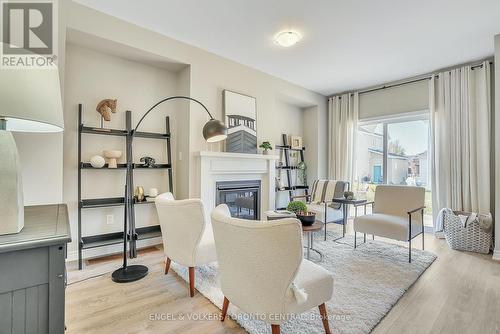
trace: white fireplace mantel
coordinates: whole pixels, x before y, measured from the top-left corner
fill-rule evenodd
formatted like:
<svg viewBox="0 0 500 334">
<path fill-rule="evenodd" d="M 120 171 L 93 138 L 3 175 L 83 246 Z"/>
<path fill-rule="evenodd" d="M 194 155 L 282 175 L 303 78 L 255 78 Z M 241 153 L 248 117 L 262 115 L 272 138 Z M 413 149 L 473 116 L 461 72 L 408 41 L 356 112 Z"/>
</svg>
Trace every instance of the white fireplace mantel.
<svg viewBox="0 0 500 334">
<path fill-rule="evenodd" d="M 276 161 L 280 157 L 276 155 L 250 154 L 206 151 L 201 151 L 197 154 L 199 162 L 200 197 L 204 203 L 206 214 L 209 215 L 212 210 L 216 205 L 216 182 L 225 181 L 261 180 L 261 201 L 260 205 L 261 211 L 261 220 L 264 216 L 264 212 L 275 208 L 275 168 Z"/>
<path fill-rule="evenodd" d="M 201 157 L 227 158 L 236 159 L 250 159 L 254 160 L 258 159 L 263 160 L 278 160 L 279 156 L 275 155 L 255 154 L 236 153 L 226 152 L 203 151 L 199 151 L 197 155 Z"/>
</svg>

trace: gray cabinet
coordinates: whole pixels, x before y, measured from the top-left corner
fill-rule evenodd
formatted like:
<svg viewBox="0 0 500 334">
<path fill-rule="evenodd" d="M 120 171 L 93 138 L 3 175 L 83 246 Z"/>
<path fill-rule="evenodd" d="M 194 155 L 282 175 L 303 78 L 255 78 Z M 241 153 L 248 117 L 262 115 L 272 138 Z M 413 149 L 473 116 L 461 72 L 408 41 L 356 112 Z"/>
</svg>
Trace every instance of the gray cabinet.
<svg viewBox="0 0 500 334">
<path fill-rule="evenodd" d="M 65 287 L 66 283 L 65 261 L 66 243 L 71 242 L 67 209 L 66 205 L 25 206 L 25 226 L 20 233 L 0 236 L 0 334 L 64 334 Z"/>
</svg>

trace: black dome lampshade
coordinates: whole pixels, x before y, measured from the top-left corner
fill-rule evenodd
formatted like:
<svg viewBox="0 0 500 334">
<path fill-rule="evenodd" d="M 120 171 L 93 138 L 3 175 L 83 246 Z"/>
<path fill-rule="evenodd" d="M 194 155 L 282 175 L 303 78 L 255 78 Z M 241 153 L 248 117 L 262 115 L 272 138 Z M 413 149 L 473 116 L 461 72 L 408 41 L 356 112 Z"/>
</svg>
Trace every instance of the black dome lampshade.
<svg viewBox="0 0 500 334">
<path fill-rule="evenodd" d="M 220 121 L 212 118 L 204 125 L 203 130 L 203 136 L 207 142 L 208 142 L 212 143 L 221 141 L 227 138 L 227 129 L 224 124 Z"/>
</svg>

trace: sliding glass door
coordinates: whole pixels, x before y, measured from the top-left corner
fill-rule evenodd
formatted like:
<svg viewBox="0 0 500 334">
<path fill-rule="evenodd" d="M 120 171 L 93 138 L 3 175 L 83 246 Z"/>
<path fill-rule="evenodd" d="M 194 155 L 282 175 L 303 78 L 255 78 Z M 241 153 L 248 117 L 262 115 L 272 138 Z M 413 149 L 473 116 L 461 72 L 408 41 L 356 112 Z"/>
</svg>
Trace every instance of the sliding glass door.
<svg viewBox="0 0 500 334">
<path fill-rule="evenodd" d="M 374 197 L 374 193 L 376 185 L 384 183 L 384 134 L 383 123 L 361 123 L 358 128 L 356 164 L 356 172 L 355 181 L 353 185 L 353 189 L 359 197 L 364 197 L 371 201 Z"/>
<path fill-rule="evenodd" d="M 388 166 L 388 184 L 402 184 L 427 187 L 430 189 L 430 183 L 428 169 L 429 121 L 425 119 L 416 121 L 389 123 L 387 127 L 388 141 L 388 145 L 387 149 L 390 162 L 390 166 Z"/>
<path fill-rule="evenodd" d="M 397 117 L 368 122 L 360 122 L 358 130 L 357 165 L 354 189 L 360 197 L 365 197 L 369 200 L 373 200 L 376 187 L 380 184 L 386 184 L 416 186 L 426 187 L 426 201 L 425 224 L 432 227 L 432 197 L 429 168 L 429 122 L 426 114 L 407 117 Z"/>
</svg>

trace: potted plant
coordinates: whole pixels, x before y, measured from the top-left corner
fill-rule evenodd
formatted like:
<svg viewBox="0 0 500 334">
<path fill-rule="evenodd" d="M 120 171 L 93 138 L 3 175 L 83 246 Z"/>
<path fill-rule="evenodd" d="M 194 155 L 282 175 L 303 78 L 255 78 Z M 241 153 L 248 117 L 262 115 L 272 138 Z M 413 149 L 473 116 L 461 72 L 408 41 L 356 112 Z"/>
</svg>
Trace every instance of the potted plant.
<svg viewBox="0 0 500 334">
<path fill-rule="evenodd" d="M 267 155 L 268 154 L 271 149 L 272 151 L 272 146 L 269 141 L 264 141 L 264 143 L 263 141 L 259 147 L 263 149 L 263 154 Z"/>
<path fill-rule="evenodd" d="M 307 211 L 307 207 L 305 203 L 300 201 L 293 201 L 288 204 L 287 209 L 289 211 L 294 212 L 297 218 L 301 221 L 302 225 L 307 226 L 311 226 L 315 221 L 315 215 L 317 215 L 313 212 L 309 212 Z"/>
</svg>

